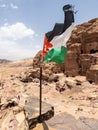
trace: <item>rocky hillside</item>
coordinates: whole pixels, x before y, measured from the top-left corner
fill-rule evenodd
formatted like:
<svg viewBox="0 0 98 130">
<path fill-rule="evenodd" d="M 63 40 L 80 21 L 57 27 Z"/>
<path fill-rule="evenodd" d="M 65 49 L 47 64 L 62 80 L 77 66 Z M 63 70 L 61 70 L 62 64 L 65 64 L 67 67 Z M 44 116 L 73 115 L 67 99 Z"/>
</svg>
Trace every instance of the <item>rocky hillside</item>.
<svg viewBox="0 0 98 130">
<path fill-rule="evenodd" d="M 74 29 L 72 35 L 68 43 L 68 53 L 66 61 L 65 59 L 64 69 L 64 73 L 69 76 L 83 75 L 91 82 L 96 82 L 94 83 L 98 84 L 98 18 L 94 19 L 93 19 L 87 22 L 77 26 Z"/>
<path fill-rule="evenodd" d="M 11 61 L 4 59 L 0 59 L 0 64 L 5 63 L 7 63 Z"/>
<path fill-rule="evenodd" d="M 89 21 L 80 25 L 76 26 L 75 27 L 73 31 L 72 35 L 67 44 L 68 50 L 67 58 L 66 58 L 64 63 L 60 65 L 56 65 L 55 63 L 49 63 L 48 66 L 48 70 L 52 68 L 52 72 L 56 73 L 59 72 L 65 72 L 63 73 L 67 76 L 71 76 L 71 77 L 79 75 L 84 76 L 86 76 L 87 80 L 91 83 L 93 82 L 97 84 L 98 84 L 98 18 L 97 18 Z M 40 66 L 40 56 L 41 52 L 38 52 L 34 59 L 34 67 L 38 67 L 39 64 Z M 47 66 L 47 64 L 46 64 L 43 66 L 45 71 L 45 66 Z"/>
<path fill-rule="evenodd" d="M 42 86 L 42 99 L 43 103 L 42 108 L 44 114 L 46 109 L 46 115 L 44 115 L 45 119 L 44 123 L 38 123 L 39 107 L 39 86 L 40 82 L 39 77 L 40 77 L 39 68 L 34 68 L 30 65 L 32 62 L 31 63 L 26 60 L 26 63 L 24 67 L 24 61 L 19 62 L 12 62 L 11 64 L 3 65 L 0 68 L 0 130 L 48 130 L 46 129 L 53 130 L 70 130 L 68 129 L 77 130 L 97 130 L 98 128 L 98 85 L 92 84 L 89 83 L 84 76 L 67 77 L 62 73 L 53 73 L 54 68 L 55 64 L 46 64 L 44 67 Z M 50 120 L 48 116 L 51 116 L 50 106 L 54 107 L 54 115 Z M 47 120 L 47 116 L 49 120 Z"/>
</svg>

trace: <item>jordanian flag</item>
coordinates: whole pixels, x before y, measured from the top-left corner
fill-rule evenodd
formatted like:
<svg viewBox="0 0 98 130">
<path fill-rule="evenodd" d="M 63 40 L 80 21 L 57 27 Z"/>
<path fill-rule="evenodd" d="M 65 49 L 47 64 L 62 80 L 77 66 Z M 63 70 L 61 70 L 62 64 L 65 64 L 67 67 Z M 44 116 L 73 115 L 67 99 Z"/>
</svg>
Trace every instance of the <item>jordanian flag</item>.
<svg viewBox="0 0 98 130">
<path fill-rule="evenodd" d="M 71 5 L 67 4 L 69 5 L 65 5 L 63 8 L 64 14 L 64 23 L 56 23 L 52 31 L 50 31 L 45 34 L 44 42 L 43 51 L 43 56 L 44 62 L 53 62 L 51 61 L 58 63 L 58 64 L 62 63 L 65 59 L 67 52 L 66 42 L 67 42 L 71 35 L 71 33 L 73 29 L 74 17 L 74 13 Z"/>
</svg>

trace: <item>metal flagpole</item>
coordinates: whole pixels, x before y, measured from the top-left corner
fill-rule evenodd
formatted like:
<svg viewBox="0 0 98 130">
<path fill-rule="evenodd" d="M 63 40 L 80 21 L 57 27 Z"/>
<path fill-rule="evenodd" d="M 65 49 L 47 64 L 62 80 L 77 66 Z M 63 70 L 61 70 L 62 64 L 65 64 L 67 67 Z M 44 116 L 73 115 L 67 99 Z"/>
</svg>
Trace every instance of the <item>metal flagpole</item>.
<svg viewBox="0 0 98 130">
<path fill-rule="evenodd" d="M 40 70 L 40 84 L 39 97 L 39 117 L 38 120 L 40 124 L 42 121 L 42 116 L 41 118 L 42 112 L 42 57 L 41 57 Z M 42 55 L 41 54 L 41 56 L 42 56 Z"/>
<path fill-rule="evenodd" d="M 41 114 L 42 110 L 42 65 L 40 68 L 40 111 L 39 112 L 41 113 L 39 113 L 41 117 L 42 112 Z"/>
</svg>

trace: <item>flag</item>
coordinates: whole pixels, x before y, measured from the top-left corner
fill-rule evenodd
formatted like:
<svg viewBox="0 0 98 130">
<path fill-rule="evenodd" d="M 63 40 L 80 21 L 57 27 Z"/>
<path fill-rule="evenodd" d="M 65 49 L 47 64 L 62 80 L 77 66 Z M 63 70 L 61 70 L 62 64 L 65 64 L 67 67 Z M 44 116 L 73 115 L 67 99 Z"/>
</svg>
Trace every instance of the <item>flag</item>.
<svg viewBox="0 0 98 130">
<path fill-rule="evenodd" d="M 59 64 L 63 62 L 64 61 L 67 54 L 67 49 L 66 44 L 71 35 L 71 33 L 73 29 L 74 25 L 73 27 L 74 21 L 74 15 L 72 6 L 68 4 L 69 5 L 65 5 L 63 8 L 64 14 L 64 23 L 56 23 L 52 31 L 47 32 L 45 35 L 44 40 L 43 51 L 42 56 L 43 54 L 43 61 L 46 62 L 55 62 Z"/>
</svg>

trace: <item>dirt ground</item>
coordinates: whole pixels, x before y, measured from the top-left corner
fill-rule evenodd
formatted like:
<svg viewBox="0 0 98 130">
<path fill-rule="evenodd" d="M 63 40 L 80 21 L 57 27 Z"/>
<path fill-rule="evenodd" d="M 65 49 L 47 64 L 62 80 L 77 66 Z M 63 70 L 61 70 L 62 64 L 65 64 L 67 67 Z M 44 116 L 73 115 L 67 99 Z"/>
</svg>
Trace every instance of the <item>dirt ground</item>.
<svg viewBox="0 0 98 130">
<path fill-rule="evenodd" d="M 78 77 L 66 77 L 66 79 L 73 81 L 77 79 L 81 79 L 82 80 L 82 84 L 80 86 L 78 85 L 75 87 L 71 89 L 68 89 L 60 93 L 60 92 L 55 89 L 55 83 L 47 83 L 47 86 L 43 85 L 43 89 L 42 90 L 43 94 L 42 96 L 42 100 L 54 106 L 55 114 L 56 115 L 60 114 L 61 113 L 66 112 L 72 115 L 77 119 L 82 116 L 85 117 L 91 118 L 98 119 L 98 85 L 94 84 L 95 83 L 91 84 L 87 81 L 86 81 L 85 77 L 81 76 L 76 76 Z M 39 98 L 39 83 L 34 83 L 32 82 L 28 83 L 24 83 L 22 82 L 17 78 L 18 74 L 22 72 L 28 68 L 28 65 L 32 64 L 32 60 L 30 60 L 27 64 L 26 60 L 25 62 L 21 62 L 19 61 L 11 63 L 5 64 L 0 65 L 0 93 L 1 103 L 4 98 L 7 97 L 8 99 L 16 97 L 17 95 L 28 96 L 37 96 L 35 97 Z M 43 126 L 40 124 L 41 125 L 37 125 L 37 127 L 33 130 L 43 130 Z M 54 130 L 56 129 L 50 128 L 50 130 Z"/>
</svg>

